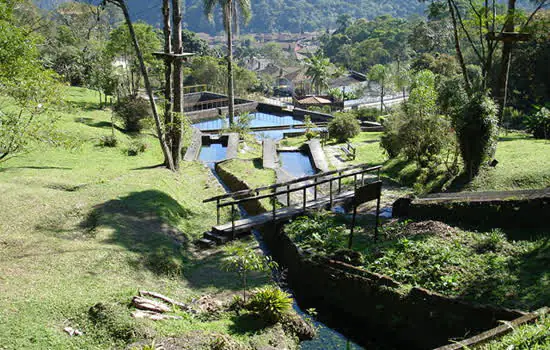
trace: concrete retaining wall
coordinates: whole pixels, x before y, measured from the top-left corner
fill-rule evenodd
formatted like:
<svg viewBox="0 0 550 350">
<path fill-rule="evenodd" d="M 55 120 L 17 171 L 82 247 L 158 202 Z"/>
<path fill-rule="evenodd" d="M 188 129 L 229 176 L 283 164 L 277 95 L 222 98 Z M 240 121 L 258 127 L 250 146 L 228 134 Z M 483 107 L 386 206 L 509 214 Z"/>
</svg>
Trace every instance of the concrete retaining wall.
<svg viewBox="0 0 550 350">
<path fill-rule="evenodd" d="M 229 189 L 234 192 L 251 189 L 251 187 L 247 184 L 245 180 L 242 180 L 233 174 L 227 171 L 223 168 L 223 164 L 228 161 L 223 161 L 216 164 L 216 171 L 218 175 Z M 242 205 L 247 214 L 251 216 L 257 215 L 267 211 L 263 206 L 260 201 L 253 200 L 246 202 Z M 240 160 L 236 159 L 232 161 L 242 161 Z"/>
<path fill-rule="evenodd" d="M 315 167 L 318 171 L 323 172 L 328 172 L 329 170 L 328 162 L 327 162 L 325 154 L 321 146 L 319 139 L 312 139 L 307 143 L 312 160 Z"/>
<path fill-rule="evenodd" d="M 192 123 L 195 123 L 208 120 L 213 119 L 217 117 L 226 116 L 228 113 L 228 107 L 223 107 L 219 108 L 215 108 L 204 110 L 189 112 L 184 113 L 190 118 Z M 241 114 L 247 112 L 252 112 L 256 110 L 258 103 L 256 102 L 248 102 L 243 104 L 235 105 L 235 115 Z"/>
<path fill-rule="evenodd" d="M 401 200 L 393 205 L 397 208 L 396 215 L 421 220 L 439 220 L 451 223 L 479 228 L 541 228 L 548 227 L 548 213 L 550 213 L 550 188 L 539 190 L 492 192 L 468 192 L 436 194 L 410 201 Z"/>
<path fill-rule="evenodd" d="M 288 268 L 288 280 L 297 298 L 309 307 L 316 307 L 321 314 L 326 313 L 338 321 L 336 325 L 328 324 L 333 327 L 344 326 L 347 335 L 357 342 L 365 346 L 372 342 L 405 349 L 427 349 L 447 344 L 451 338 L 482 332 L 498 325 L 498 320 L 512 320 L 523 315 L 522 312 L 472 304 L 458 299 L 450 298 L 419 288 L 414 288 L 408 292 L 403 292 L 398 283 L 390 278 L 372 273 L 343 263 L 321 258 L 310 257 L 300 251 L 279 228 L 261 230 L 268 248 L 280 265 Z"/>
</svg>

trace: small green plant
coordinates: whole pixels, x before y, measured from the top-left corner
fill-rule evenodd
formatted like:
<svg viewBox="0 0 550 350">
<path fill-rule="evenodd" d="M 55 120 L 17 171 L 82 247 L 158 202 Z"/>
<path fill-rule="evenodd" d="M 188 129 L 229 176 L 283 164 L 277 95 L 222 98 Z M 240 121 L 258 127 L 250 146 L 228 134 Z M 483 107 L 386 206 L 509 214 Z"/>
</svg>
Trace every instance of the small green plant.
<svg viewBox="0 0 550 350">
<path fill-rule="evenodd" d="M 249 310 L 257 314 L 265 321 L 272 324 L 279 322 L 283 317 L 291 311 L 292 307 L 292 299 L 290 295 L 275 286 L 268 286 L 256 290 L 251 297 L 249 302 L 246 307 Z"/>
<path fill-rule="evenodd" d="M 305 134 L 305 135 L 308 141 L 318 136 L 319 133 L 313 129 L 315 129 L 318 127 L 311 121 L 311 117 L 309 116 L 305 116 L 304 121 L 306 131 Z"/>
<path fill-rule="evenodd" d="M 116 147 L 118 143 L 118 139 L 113 135 L 105 135 L 100 137 L 99 145 L 102 147 L 108 147 L 112 148 Z"/>
<path fill-rule="evenodd" d="M 130 156 L 136 156 L 140 154 L 145 152 L 148 148 L 149 147 L 147 143 L 141 140 L 137 139 L 131 142 L 128 146 L 127 150 L 127 154 Z"/>
<path fill-rule="evenodd" d="M 301 217 L 290 223 L 285 226 L 285 231 L 293 241 L 303 249 L 311 250 L 311 251 L 324 254 L 334 252 L 345 247 L 346 245 L 348 232 L 347 228 L 343 225 L 336 223 L 333 218 L 328 212 L 318 212 L 308 216 Z"/>
<path fill-rule="evenodd" d="M 337 113 L 331 121 L 329 122 L 328 127 L 329 133 L 331 137 L 336 139 L 340 143 L 344 142 L 358 135 L 361 131 L 360 123 L 354 115 L 350 113 Z"/>
<path fill-rule="evenodd" d="M 479 253 L 490 252 L 497 252 L 501 250 L 505 245 L 507 241 L 506 236 L 501 230 L 495 229 L 488 233 L 481 234 L 479 241 L 476 246 L 476 248 Z"/>
<path fill-rule="evenodd" d="M 241 137 L 245 137 L 250 131 L 251 123 L 254 117 L 252 114 L 247 113 L 243 113 L 236 117 L 233 124 L 225 129 L 226 132 L 234 133 L 238 133 Z"/>
<path fill-rule="evenodd" d="M 268 257 L 260 254 L 244 243 L 240 242 L 237 242 L 230 245 L 225 248 L 226 258 L 222 260 L 221 266 L 223 270 L 236 272 L 239 276 L 241 278 L 243 290 L 243 301 L 246 302 L 247 278 L 248 273 L 252 271 L 262 272 L 266 272 L 277 267 L 276 263 Z"/>
<path fill-rule="evenodd" d="M 228 309 L 233 311 L 237 312 L 237 314 L 245 307 L 245 303 L 243 299 L 240 295 L 234 295 L 229 305 Z"/>
</svg>

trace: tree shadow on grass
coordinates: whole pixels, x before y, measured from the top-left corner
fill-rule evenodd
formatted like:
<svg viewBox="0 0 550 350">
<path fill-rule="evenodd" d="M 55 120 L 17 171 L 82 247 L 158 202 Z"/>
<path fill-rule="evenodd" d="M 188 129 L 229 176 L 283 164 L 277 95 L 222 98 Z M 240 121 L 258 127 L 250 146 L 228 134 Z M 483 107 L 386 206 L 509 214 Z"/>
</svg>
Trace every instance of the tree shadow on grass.
<svg viewBox="0 0 550 350">
<path fill-rule="evenodd" d="M 39 170 L 72 170 L 72 168 L 65 167 L 45 166 L 19 166 L 17 167 L 12 167 L 0 168 L 0 172 L 10 171 L 11 170 L 16 169 L 20 169 Z"/>
<path fill-rule="evenodd" d="M 130 258 L 129 264 L 137 270 L 145 268 L 156 274 L 170 277 L 187 279 L 194 288 L 214 288 L 222 290 L 238 290 L 242 287 L 236 273 L 223 271 L 219 268 L 225 255 L 222 249 L 213 250 L 205 253 L 195 251 L 195 245 L 191 242 L 193 238 L 190 233 L 180 231 L 175 227 L 183 220 L 197 220 L 197 213 L 183 207 L 174 199 L 166 193 L 154 190 L 139 192 L 133 192 L 126 196 L 103 203 L 95 207 L 80 224 L 81 228 L 93 234 L 100 227 L 107 227 L 113 230 L 112 234 L 103 243 L 118 245 L 137 254 L 137 258 Z M 262 284 L 266 280 L 251 273 L 249 280 L 249 287 L 253 288 Z"/>
<path fill-rule="evenodd" d="M 170 196 L 163 192 L 154 190 L 139 192 L 133 192 L 126 196 L 97 205 L 80 224 L 80 228 L 92 234 L 99 226 L 113 228 L 113 233 L 104 243 L 119 245 L 131 251 L 139 254 L 135 260 L 130 262 L 136 268 L 146 268 L 157 274 L 175 276 L 180 275 L 188 258 L 184 251 L 188 245 L 191 237 L 188 233 L 180 232 L 176 227 L 181 220 L 188 220 L 193 218 L 196 214 L 182 206 Z"/>
<path fill-rule="evenodd" d="M 91 127 L 101 128 L 104 129 L 109 128 L 109 129 L 113 127 L 117 130 L 122 133 L 127 133 L 127 131 L 113 123 L 106 121 L 96 121 L 95 119 L 87 117 L 78 117 L 74 119 L 75 122 L 84 124 Z"/>
<path fill-rule="evenodd" d="M 512 257 L 508 263 L 504 272 L 495 273 L 491 269 L 481 274 L 465 288 L 463 296 L 470 300 L 483 303 L 490 303 L 497 306 L 520 309 L 526 311 L 532 311 L 542 307 L 550 305 L 550 271 L 548 267 L 550 263 L 550 233 L 545 238 L 539 239 L 534 246 L 523 253 Z"/>
</svg>

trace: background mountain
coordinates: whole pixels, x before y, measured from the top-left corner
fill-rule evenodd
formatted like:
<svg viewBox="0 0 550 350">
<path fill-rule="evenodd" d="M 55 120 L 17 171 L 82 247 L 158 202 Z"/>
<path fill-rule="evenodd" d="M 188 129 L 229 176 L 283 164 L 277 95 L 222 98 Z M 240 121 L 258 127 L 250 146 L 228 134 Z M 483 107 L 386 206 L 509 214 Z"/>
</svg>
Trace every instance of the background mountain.
<svg viewBox="0 0 550 350">
<path fill-rule="evenodd" d="M 336 27 L 336 21 L 340 15 L 349 15 L 353 18 L 364 18 L 371 19 L 384 14 L 400 17 L 407 17 L 413 14 L 422 14 L 426 6 L 415 0 L 311 0 L 307 1 L 301 0 L 252 0 L 253 17 L 249 25 L 241 27 L 241 32 L 265 33 L 286 32 L 295 33 L 322 30 Z M 221 21 L 217 20 L 221 16 L 217 16 L 213 24 L 204 17 L 202 0 L 187 0 L 184 18 L 186 27 L 193 31 L 214 34 L 223 30 Z M 142 20 L 154 25 L 159 25 L 161 20 L 161 0 L 129 0 L 128 5 L 135 20 Z M 69 0 L 35 0 L 36 4 L 43 8 L 49 9 Z M 100 3 L 95 0 L 90 2 Z"/>
</svg>

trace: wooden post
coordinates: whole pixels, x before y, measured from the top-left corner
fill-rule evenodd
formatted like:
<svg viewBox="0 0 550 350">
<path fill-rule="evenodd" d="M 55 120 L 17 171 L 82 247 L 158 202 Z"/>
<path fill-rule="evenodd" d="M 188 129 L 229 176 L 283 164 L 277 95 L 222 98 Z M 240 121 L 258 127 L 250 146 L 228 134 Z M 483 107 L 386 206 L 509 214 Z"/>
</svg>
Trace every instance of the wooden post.
<svg viewBox="0 0 550 350">
<path fill-rule="evenodd" d="M 306 190 L 308 189 L 304 188 L 303 191 L 303 210 L 305 213 L 306 209 Z"/>
<path fill-rule="evenodd" d="M 232 204 L 231 207 L 231 211 L 232 229 L 232 239 L 235 240 L 235 213 L 234 204 Z"/>
<path fill-rule="evenodd" d="M 352 248 L 354 231 L 355 226 L 356 222 L 357 210 L 357 206 L 358 205 L 354 204 L 353 214 L 352 217 L 352 221 L 351 225 L 349 238 L 348 247 L 350 249 Z"/>
<path fill-rule="evenodd" d="M 332 210 L 333 200 L 332 192 L 333 190 L 333 183 L 332 179 L 330 179 L 329 184 L 329 195 L 330 203 L 330 207 Z"/>
<path fill-rule="evenodd" d="M 338 194 L 342 193 L 341 192 L 341 176 L 342 174 L 339 170 L 338 175 Z"/>
<path fill-rule="evenodd" d="M 317 198 L 317 179 L 319 178 L 314 178 L 314 199 L 316 202 Z"/>
<path fill-rule="evenodd" d="M 377 199 L 376 217 L 375 228 L 375 233 L 374 240 L 377 241 L 379 236 L 379 229 L 378 231 L 379 225 L 380 206 L 380 195 Z"/>
<path fill-rule="evenodd" d="M 217 225 L 220 225 L 220 202 L 219 198 L 216 202 L 217 208 Z"/>
<path fill-rule="evenodd" d="M 287 185 L 287 206 L 290 206 L 290 185 Z"/>
<path fill-rule="evenodd" d="M 272 204 L 272 211 L 273 219 L 275 222 L 276 216 L 276 197 L 274 193 L 272 197 L 271 196 Z"/>
</svg>

